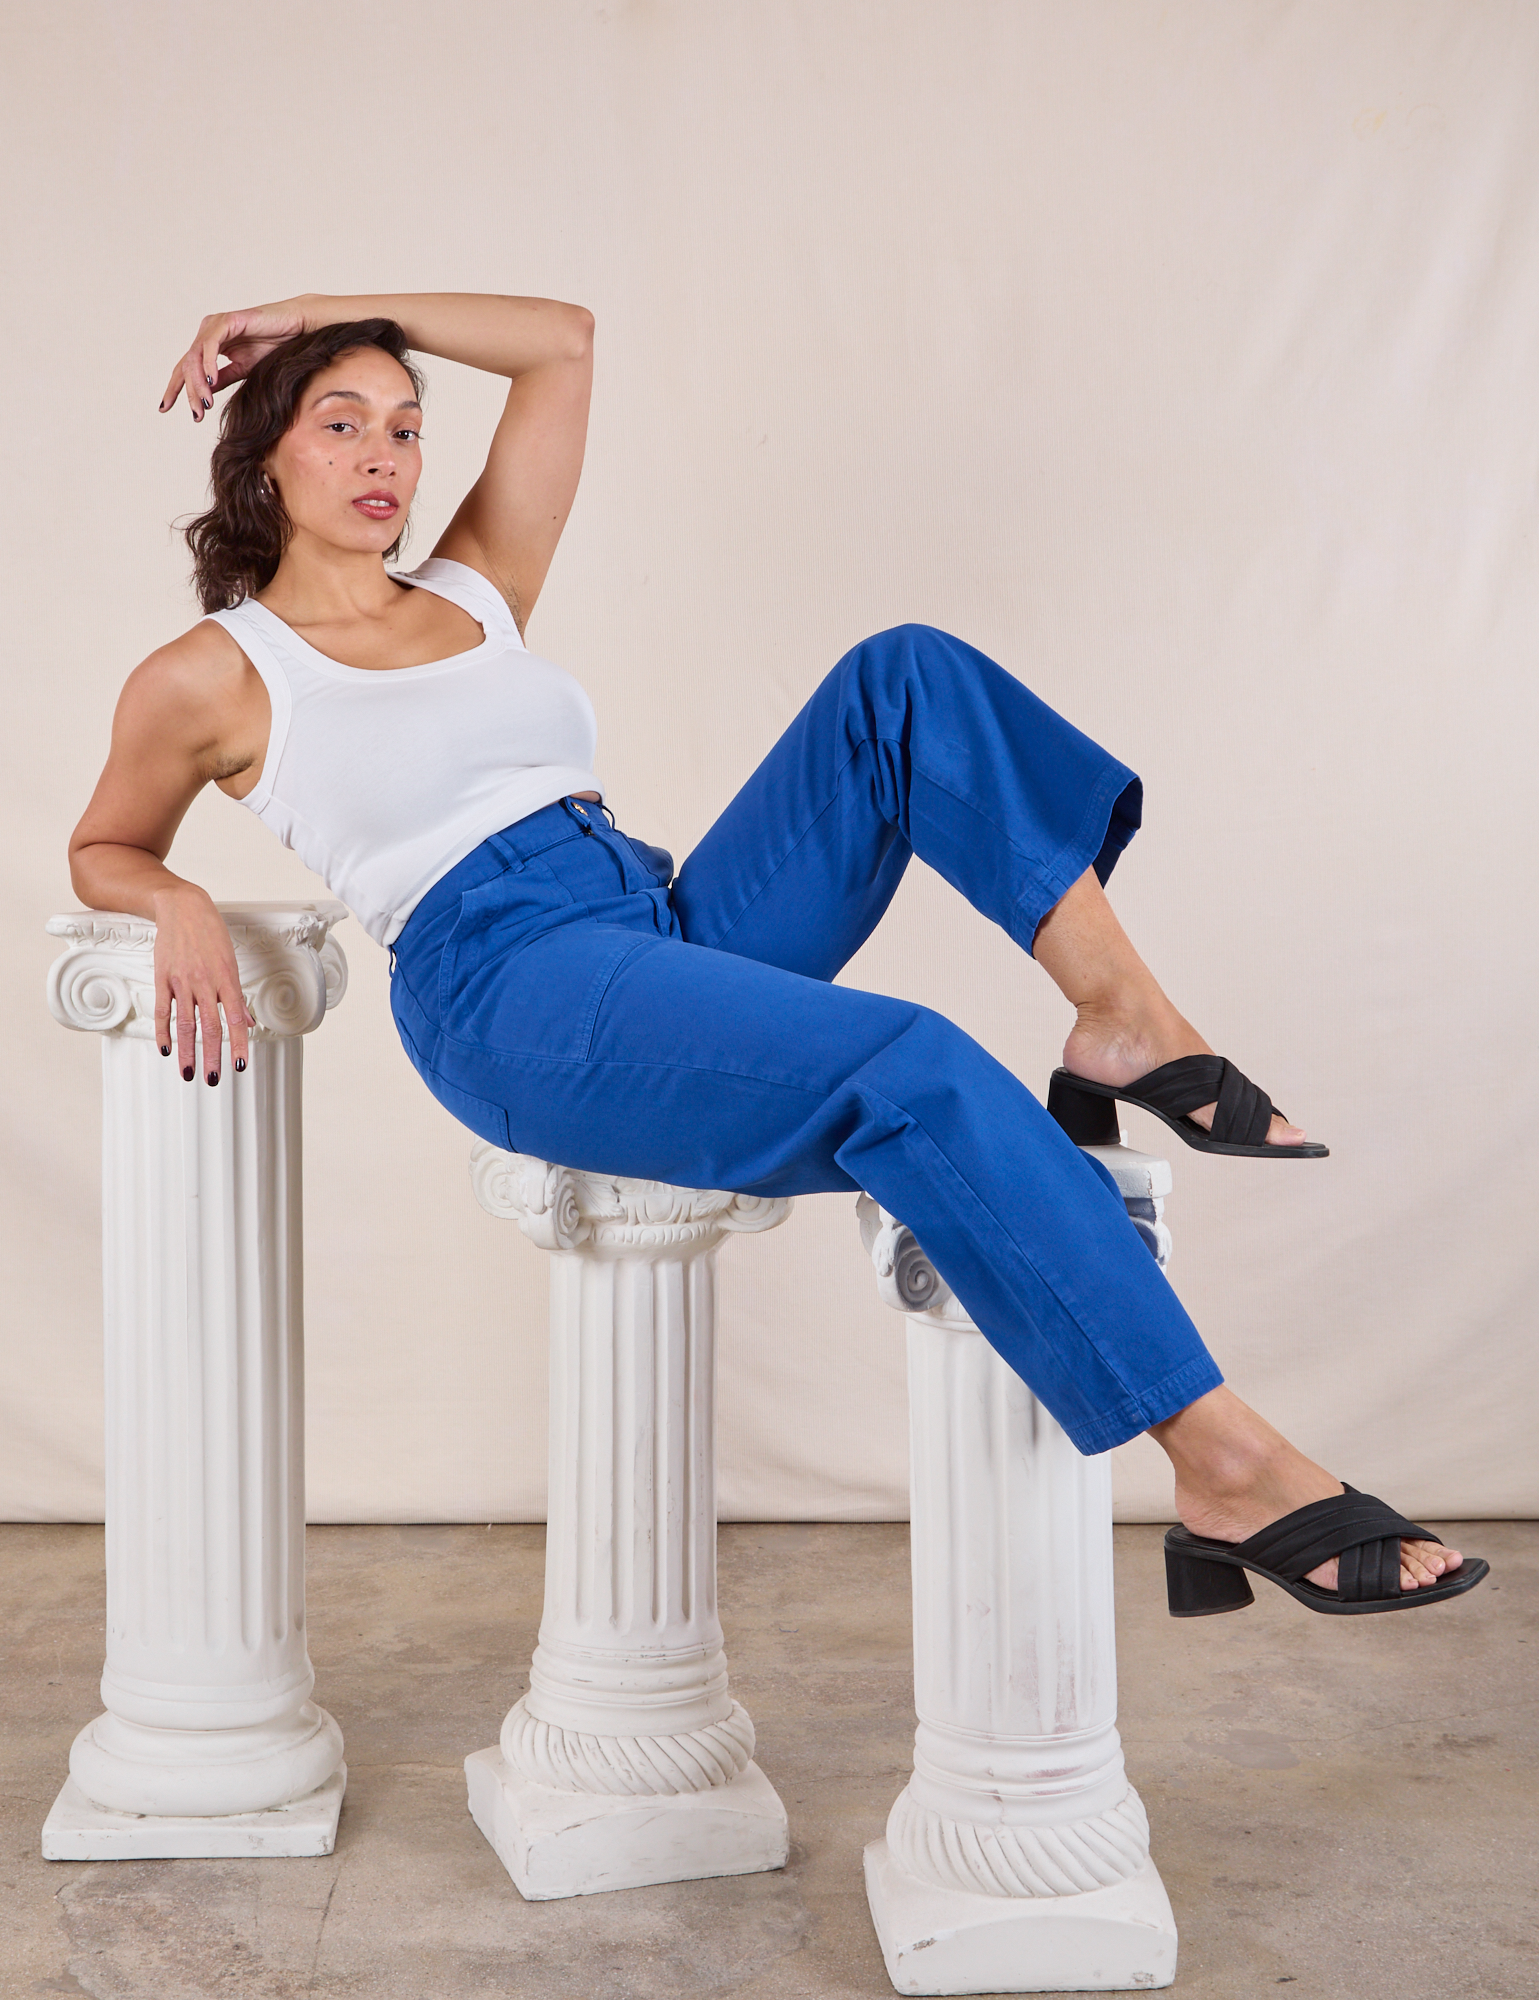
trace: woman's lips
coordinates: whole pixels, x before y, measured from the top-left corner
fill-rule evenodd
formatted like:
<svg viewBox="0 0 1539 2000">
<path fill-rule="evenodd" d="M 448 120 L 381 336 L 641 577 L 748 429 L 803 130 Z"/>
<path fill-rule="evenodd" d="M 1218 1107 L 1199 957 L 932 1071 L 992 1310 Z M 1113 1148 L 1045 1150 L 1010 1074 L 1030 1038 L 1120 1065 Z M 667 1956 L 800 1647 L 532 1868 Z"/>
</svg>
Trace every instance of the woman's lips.
<svg viewBox="0 0 1539 2000">
<path fill-rule="evenodd" d="M 371 518 L 383 520 L 389 518 L 399 510 L 399 502 L 391 495 L 372 495 L 359 496 L 352 503 L 353 507 Z"/>
</svg>

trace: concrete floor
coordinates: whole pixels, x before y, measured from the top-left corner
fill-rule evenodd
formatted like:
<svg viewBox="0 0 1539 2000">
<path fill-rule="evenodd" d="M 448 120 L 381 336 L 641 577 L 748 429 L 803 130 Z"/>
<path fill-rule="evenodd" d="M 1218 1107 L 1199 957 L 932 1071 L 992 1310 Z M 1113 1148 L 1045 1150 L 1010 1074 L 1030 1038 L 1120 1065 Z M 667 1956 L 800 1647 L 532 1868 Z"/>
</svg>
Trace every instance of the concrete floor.
<svg viewBox="0 0 1539 2000">
<path fill-rule="evenodd" d="M 351 1777 L 335 1855 L 315 1860 L 50 1864 L 38 1859 L 38 1831 L 64 1772 L 71 1735 L 95 1710 L 102 1641 L 100 1529 L 65 1526 L 0 1526 L 0 1886 L 0 1996 L 89 1995 L 95 2000 L 490 2000 L 694 2000 L 877 2000 L 890 1992 L 866 1913 L 859 1859 L 907 1775 L 911 1729 L 906 1528 L 777 1524 L 722 1529 L 721 1592 L 735 1687 L 758 1725 L 758 1757 L 791 1812 L 793 1855 L 785 1872 L 525 1905 L 465 1813 L 462 1755 L 493 1741 L 535 1640 L 544 1530 L 528 1527 L 322 1528 L 309 1531 L 311 1643 L 320 1697 L 343 1725 Z M 1245 2000 L 1293 1986 L 1298 2000 L 1531 2000 L 1539 1991 L 1534 1810 L 1539 1729 L 1528 1647 L 1539 1642 L 1539 1522 L 1461 1528 L 1460 1546 L 1491 1558 L 1494 1578 L 1464 1603 L 1386 1618 L 1325 1621 L 1263 1586 L 1246 1615 L 1179 1623 L 1164 1615 L 1157 1528 L 1118 1530 L 1122 1723 L 1129 1769 L 1151 1812 L 1155 1851 L 1182 1930 L 1177 1993 L 1201 2000 Z"/>
</svg>

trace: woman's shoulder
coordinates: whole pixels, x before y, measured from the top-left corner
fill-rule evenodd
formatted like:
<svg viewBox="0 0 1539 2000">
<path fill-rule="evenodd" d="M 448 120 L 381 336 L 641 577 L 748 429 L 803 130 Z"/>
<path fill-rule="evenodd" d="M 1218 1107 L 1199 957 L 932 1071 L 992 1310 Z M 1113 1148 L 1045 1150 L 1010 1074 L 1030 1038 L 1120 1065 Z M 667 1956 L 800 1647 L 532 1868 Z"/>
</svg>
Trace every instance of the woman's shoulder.
<svg viewBox="0 0 1539 2000">
<path fill-rule="evenodd" d="M 237 640 L 221 621 L 207 616 L 149 654 L 130 674 L 127 687 L 142 699 L 179 699 L 215 696 L 232 681 L 250 670 L 250 663 Z"/>
</svg>

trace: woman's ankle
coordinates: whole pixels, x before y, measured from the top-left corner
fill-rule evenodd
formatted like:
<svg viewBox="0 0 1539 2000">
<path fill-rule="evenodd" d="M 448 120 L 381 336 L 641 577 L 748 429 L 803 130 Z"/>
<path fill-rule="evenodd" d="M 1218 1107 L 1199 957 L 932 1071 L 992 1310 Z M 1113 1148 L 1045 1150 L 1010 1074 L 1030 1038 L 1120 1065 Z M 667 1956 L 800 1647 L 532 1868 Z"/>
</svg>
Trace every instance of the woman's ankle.
<svg viewBox="0 0 1539 2000">
<path fill-rule="evenodd" d="M 1159 1425 L 1152 1426 L 1149 1433 L 1168 1455 L 1174 1472 L 1177 1510 L 1184 1522 L 1195 1530 L 1238 1539 L 1296 1508 L 1341 1493 L 1341 1481 L 1313 1462 L 1226 1387 L 1220 1387 Z"/>
<path fill-rule="evenodd" d="M 1169 1458 L 1178 1483 L 1222 1498 L 1238 1496 L 1274 1475 L 1292 1449 L 1282 1435 L 1225 1386 L 1219 1386 L 1158 1425 L 1151 1426 L 1149 1433 Z"/>
<path fill-rule="evenodd" d="M 1211 1052 L 1201 1037 L 1177 1011 L 1152 979 L 1123 986 L 1076 1005 L 1076 1023 L 1065 1043 L 1064 1064 L 1071 1072 L 1111 1085 L 1130 1083 L 1178 1056 Z"/>
</svg>

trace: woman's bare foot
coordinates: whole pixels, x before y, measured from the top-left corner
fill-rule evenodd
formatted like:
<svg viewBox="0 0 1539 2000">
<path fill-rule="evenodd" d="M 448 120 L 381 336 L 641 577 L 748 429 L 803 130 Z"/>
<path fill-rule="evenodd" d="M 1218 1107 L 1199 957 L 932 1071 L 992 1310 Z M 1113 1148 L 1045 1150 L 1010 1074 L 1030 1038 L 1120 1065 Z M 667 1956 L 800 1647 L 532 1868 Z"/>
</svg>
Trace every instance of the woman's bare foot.
<svg viewBox="0 0 1539 2000">
<path fill-rule="evenodd" d="M 1127 1004 L 1088 1001 L 1077 1008 L 1077 1021 L 1064 1046 L 1063 1065 L 1071 1074 L 1113 1086 L 1131 1084 L 1163 1064 L 1186 1056 L 1215 1053 L 1210 1046 L 1176 1010 L 1157 987 Z M 1266 1137 L 1270 1145 L 1297 1145 L 1304 1142 L 1307 1133 L 1275 1113 Z M 1188 1114 L 1196 1124 L 1210 1130 L 1217 1105 L 1211 1103 Z"/>
<path fill-rule="evenodd" d="M 1112 1086 L 1131 1084 L 1161 1065 L 1185 1056 L 1215 1053 L 1191 1025 L 1174 1008 L 1122 930 L 1093 870 L 1087 870 L 1040 922 L 1032 945 L 1033 955 L 1076 1008 L 1077 1020 L 1064 1049 L 1064 1066 L 1071 1074 Z M 1299 1145 L 1307 1134 L 1275 1115 L 1266 1138 L 1274 1145 Z M 1210 1104 L 1189 1114 L 1194 1122 L 1210 1130 L 1217 1105 Z"/>
<path fill-rule="evenodd" d="M 1219 1387 L 1149 1431 L 1173 1462 L 1177 1514 L 1190 1533 L 1222 1541 L 1241 1542 L 1295 1509 L 1342 1493 L 1342 1484 L 1294 1448 L 1275 1429 L 1225 1387 Z M 1431 1541 L 1402 1541 L 1401 1589 L 1414 1590 L 1461 1566 L 1461 1553 Z M 1337 1586 L 1337 1561 L 1333 1559 L 1308 1573 L 1308 1580 L 1331 1590 Z"/>
</svg>

